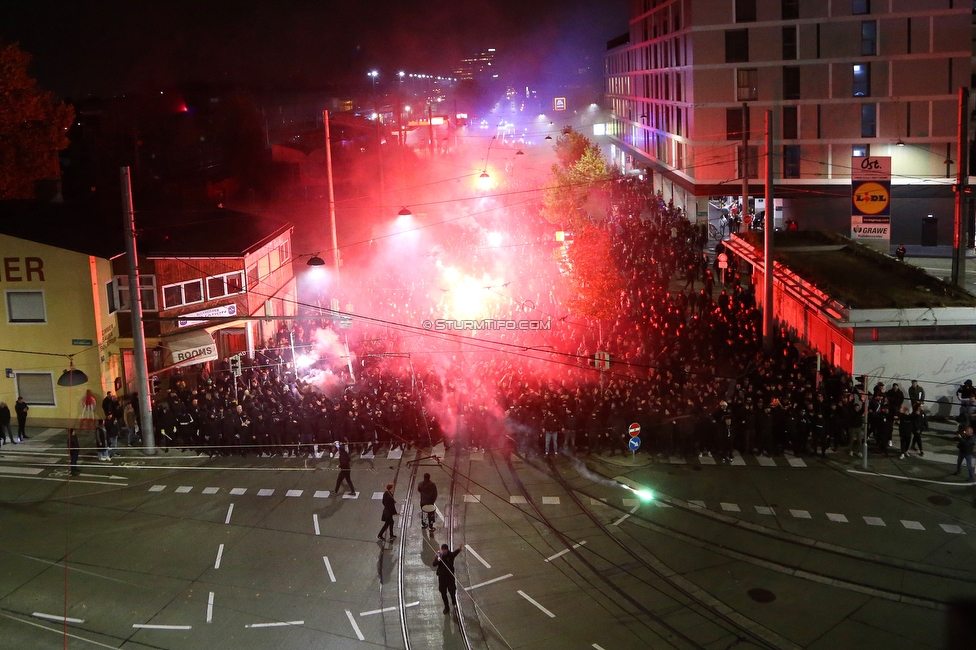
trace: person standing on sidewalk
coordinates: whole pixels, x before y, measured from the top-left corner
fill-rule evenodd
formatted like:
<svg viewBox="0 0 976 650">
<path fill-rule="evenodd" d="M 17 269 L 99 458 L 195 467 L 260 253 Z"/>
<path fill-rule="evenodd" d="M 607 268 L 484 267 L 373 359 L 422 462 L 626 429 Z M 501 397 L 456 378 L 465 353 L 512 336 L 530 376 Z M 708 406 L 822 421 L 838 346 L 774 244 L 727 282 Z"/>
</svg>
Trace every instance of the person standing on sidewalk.
<svg viewBox="0 0 976 650">
<path fill-rule="evenodd" d="M 921 434 L 927 429 L 926 417 L 924 412 L 924 408 L 921 402 L 915 405 L 911 415 L 912 429 L 912 437 L 910 447 L 917 450 L 920 457 L 924 457 Z"/>
<path fill-rule="evenodd" d="M 903 459 L 908 455 L 910 458 L 909 450 L 912 438 L 915 428 L 914 422 L 909 412 L 908 408 L 903 406 L 900 411 L 896 416 L 900 445 L 900 452 L 899 459 Z"/>
<path fill-rule="evenodd" d="M 964 458 L 967 465 L 969 480 L 971 483 L 974 479 L 974 471 L 973 460 L 974 446 L 976 446 L 976 438 L 973 434 L 973 427 L 966 425 L 958 434 L 958 447 L 957 468 L 953 475 L 959 475 Z"/>
<path fill-rule="evenodd" d="M 381 519 L 385 523 L 376 537 L 383 541 L 385 532 L 389 529 L 391 542 L 397 538 L 393 531 L 393 517 L 398 514 L 395 500 L 393 496 L 394 484 L 391 483 L 387 485 L 382 498 L 383 508 Z"/>
<path fill-rule="evenodd" d="M 76 476 L 80 474 L 78 467 L 78 462 L 80 451 L 80 443 L 77 434 L 73 428 L 68 428 L 68 445 L 70 461 L 70 473 L 72 476 Z"/>
<path fill-rule="evenodd" d="M 22 396 L 18 396 L 15 406 L 15 410 L 18 423 L 18 441 L 22 442 L 24 439 L 28 439 L 26 432 L 26 423 L 29 406 L 25 401 Z"/>
<path fill-rule="evenodd" d="M 438 588 L 443 600 L 444 606 L 443 614 L 448 614 L 450 611 L 450 606 L 447 595 L 449 591 L 456 610 L 457 605 L 456 598 L 456 583 L 454 561 L 456 557 L 463 548 L 459 547 L 455 550 L 451 551 L 447 544 L 442 544 L 433 563 L 438 579 Z"/>
<path fill-rule="evenodd" d="M 430 479 L 430 473 L 424 473 L 424 479 L 418 486 L 418 492 L 420 493 L 421 521 L 422 529 L 428 529 L 432 532 L 436 531 L 434 526 L 436 513 L 435 503 L 437 496 L 437 490 L 436 486 Z"/>
<path fill-rule="evenodd" d="M 15 442 L 10 425 L 11 421 L 11 413 L 9 408 L 5 402 L 0 401 L 0 446 L 5 442 L 7 437 L 9 437 L 11 443 Z"/>
</svg>

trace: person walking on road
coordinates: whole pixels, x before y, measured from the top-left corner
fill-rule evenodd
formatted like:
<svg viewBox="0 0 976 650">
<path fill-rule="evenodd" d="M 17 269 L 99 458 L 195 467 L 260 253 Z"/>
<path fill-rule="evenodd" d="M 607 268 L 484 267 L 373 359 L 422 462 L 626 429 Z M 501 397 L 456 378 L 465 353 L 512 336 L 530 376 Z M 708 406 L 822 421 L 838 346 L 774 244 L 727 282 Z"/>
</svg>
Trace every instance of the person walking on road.
<svg viewBox="0 0 976 650">
<path fill-rule="evenodd" d="M 443 613 L 447 615 L 450 611 L 450 606 L 447 595 L 449 591 L 456 610 L 457 605 L 456 598 L 456 585 L 454 561 L 456 557 L 462 549 L 459 546 L 456 550 L 451 551 L 447 544 L 442 544 L 441 549 L 438 553 L 433 563 L 438 579 L 438 588 L 442 597 L 444 605 Z"/>
<path fill-rule="evenodd" d="M 15 442 L 10 425 L 11 421 L 11 413 L 9 408 L 5 402 L 0 401 L 0 445 L 6 442 L 6 438 L 9 437 L 11 443 Z"/>
<path fill-rule="evenodd" d="M 953 475 L 959 475 L 964 458 L 967 465 L 969 480 L 971 483 L 974 479 L 974 471 L 973 460 L 974 446 L 976 446 L 976 438 L 973 434 L 973 426 L 965 426 L 958 434 L 959 439 L 958 446 L 957 468 Z"/>
<path fill-rule="evenodd" d="M 340 472 L 335 486 L 334 493 L 338 496 L 342 482 L 347 481 L 350 490 L 354 495 L 356 491 L 351 480 L 350 465 L 351 461 L 347 446 L 340 445 L 338 450 L 339 458 L 339 464 Z"/>
<path fill-rule="evenodd" d="M 24 439 L 28 439 L 26 432 L 26 423 L 29 406 L 25 401 L 22 396 L 18 396 L 15 406 L 15 410 L 18 423 L 18 441 L 22 442 Z"/>
<path fill-rule="evenodd" d="M 376 537 L 383 541 L 385 532 L 389 529 L 391 542 L 397 538 L 393 531 L 393 517 L 398 514 L 396 507 L 396 502 L 393 496 L 394 484 L 391 483 L 387 485 L 382 498 L 383 508 L 381 519 L 385 523 Z"/>
<path fill-rule="evenodd" d="M 73 476 L 78 476 L 80 472 L 78 468 L 78 462 L 80 451 L 80 443 L 77 434 L 73 428 L 69 428 L 68 433 L 68 445 L 70 460 L 70 474 Z"/>
<path fill-rule="evenodd" d="M 424 473 L 424 479 L 418 486 L 418 492 L 420 493 L 421 517 L 421 521 L 422 529 L 429 529 L 432 533 L 436 529 L 434 527 L 436 512 L 435 502 L 437 497 L 437 490 L 436 486 L 430 479 L 430 473 Z"/>
</svg>

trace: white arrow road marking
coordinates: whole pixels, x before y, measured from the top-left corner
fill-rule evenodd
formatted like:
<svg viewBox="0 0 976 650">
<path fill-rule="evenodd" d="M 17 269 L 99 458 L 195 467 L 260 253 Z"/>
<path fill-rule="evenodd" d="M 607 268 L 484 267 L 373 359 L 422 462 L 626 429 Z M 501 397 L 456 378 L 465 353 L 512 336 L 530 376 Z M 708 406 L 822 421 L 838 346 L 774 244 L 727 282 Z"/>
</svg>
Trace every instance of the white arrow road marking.
<svg viewBox="0 0 976 650">
<path fill-rule="evenodd" d="M 80 619 L 48 614 L 33 611 L 32 616 L 43 619 L 54 621 L 71 623 L 78 624 L 84 623 L 84 619 Z"/>
</svg>

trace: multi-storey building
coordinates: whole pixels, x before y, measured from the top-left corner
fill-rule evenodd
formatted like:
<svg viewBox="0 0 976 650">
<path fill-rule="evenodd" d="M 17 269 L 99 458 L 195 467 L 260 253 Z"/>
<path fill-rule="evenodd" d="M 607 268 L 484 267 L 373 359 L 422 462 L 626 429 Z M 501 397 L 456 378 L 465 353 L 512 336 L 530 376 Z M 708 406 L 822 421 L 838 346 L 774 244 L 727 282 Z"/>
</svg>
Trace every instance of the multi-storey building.
<svg viewBox="0 0 976 650">
<path fill-rule="evenodd" d="M 952 0 L 630 0 L 630 35 L 609 42 L 605 63 L 606 94 L 613 116 L 607 130 L 613 140 L 612 155 L 620 167 L 648 169 L 657 188 L 694 218 L 707 216 L 707 196 L 740 195 L 743 172 L 749 177 L 751 195 L 763 196 L 765 112 L 772 110 L 773 170 L 776 197 L 783 199 L 785 214 L 804 227 L 849 232 L 851 213 L 850 191 L 852 156 L 891 156 L 892 242 L 919 243 L 925 216 L 938 218 L 939 243 L 950 243 L 957 153 L 959 88 L 972 85 L 972 3 Z M 743 156 L 740 147 L 744 131 L 748 145 Z"/>
</svg>

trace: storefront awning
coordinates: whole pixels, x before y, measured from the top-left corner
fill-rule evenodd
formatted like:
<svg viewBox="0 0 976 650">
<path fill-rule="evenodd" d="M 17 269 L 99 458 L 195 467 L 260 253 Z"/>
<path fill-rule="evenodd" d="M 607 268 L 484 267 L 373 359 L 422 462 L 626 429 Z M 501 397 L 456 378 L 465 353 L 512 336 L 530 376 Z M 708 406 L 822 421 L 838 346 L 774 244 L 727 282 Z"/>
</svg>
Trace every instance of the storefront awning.
<svg viewBox="0 0 976 650">
<path fill-rule="evenodd" d="M 172 369 L 206 362 L 218 359 L 217 347 L 211 335 L 205 331 L 198 331 L 184 334 L 166 340 L 164 345 L 167 349 L 165 369 Z"/>
</svg>

